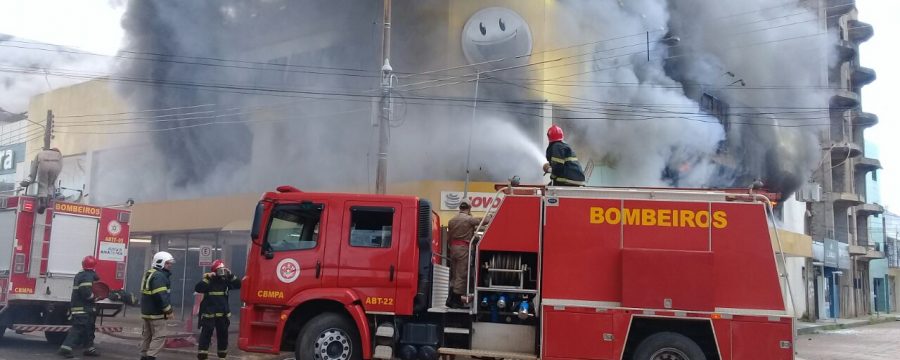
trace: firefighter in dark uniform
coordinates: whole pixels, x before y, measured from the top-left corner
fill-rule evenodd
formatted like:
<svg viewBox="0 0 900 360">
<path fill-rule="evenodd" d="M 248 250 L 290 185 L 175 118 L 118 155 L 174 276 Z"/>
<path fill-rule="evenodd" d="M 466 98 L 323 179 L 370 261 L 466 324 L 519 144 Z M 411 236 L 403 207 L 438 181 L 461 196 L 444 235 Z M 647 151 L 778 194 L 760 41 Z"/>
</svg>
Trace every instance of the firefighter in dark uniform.
<svg viewBox="0 0 900 360">
<path fill-rule="evenodd" d="M 141 316 L 143 321 L 142 332 L 142 341 L 140 349 L 141 360 L 154 360 L 164 346 L 167 333 L 167 319 L 174 311 L 170 301 L 171 282 L 170 277 L 170 272 L 175 262 L 174 258 L 169 252 L 162 251 L 155 254 L 152 260 L 152 268 L 145 272 L 142 278 L 141 287 L 142 294 L 141 303 Z"/>
<path fill-rule="evenodd" d="M 203 279 L 195 285 L 195 292 L 203 294 L 199 312 L 199 325 L 201 332 L 198 344 L 198 360 L 206 360 L 214 329 L 217 337 L 217 354 L 220 359 L 226 358 L 228 346 L 228 329 L 230 324 L 229 291 L 235 289 L 240 289 L 241 281 L 227 268 L 222 260 L 215 260 L 211 267 L 212 272 L 204 274 Z"/>
<path fill-rule="evenodd" d="M 101 280 L 95 271 L 97 260 L 94 256 L 83 257 L 82 266 L 83 270 L 75 276 L 71 295 L 70 310 L 72 325 L 63 343 L 57 352 L 65 358 L 73 358 L 73 346 L 83 345 L 85 349 L 83 353 L 86 356 L 101 356 L 94 346 L 96 313 L 94 307 L 95 301 L 100 299 L 95 298 L 93 291 L 94 282 Z"/>
<path fill-rule="evenodd" d="M 584 186 L 585 176 L 575 153 L 570 146 L 563 141 L 564 137 L 563 129 L 556 125 L 552 125 L 548 130 L 547 135 L 549 143 L 546 153 L 546 158 L 548 162 L 543 165 L 544 173 L 551 173 L 551 186 Z"/>
</svg>

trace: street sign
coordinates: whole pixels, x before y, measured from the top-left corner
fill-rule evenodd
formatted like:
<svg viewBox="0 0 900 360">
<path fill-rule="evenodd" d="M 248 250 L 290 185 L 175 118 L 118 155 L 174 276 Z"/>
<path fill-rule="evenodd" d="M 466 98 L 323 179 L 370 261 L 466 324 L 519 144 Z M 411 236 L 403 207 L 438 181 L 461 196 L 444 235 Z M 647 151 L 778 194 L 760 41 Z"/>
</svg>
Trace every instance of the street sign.
<svg viewBox="0 0 900 360">
<path fill-rule="evenodd" d="M 213 247 L 209 245 L 201 245 L 199 248 L 199 266 L 203 267 L 207 266 L 211 266 L 213 261 Z"/>
</svg>

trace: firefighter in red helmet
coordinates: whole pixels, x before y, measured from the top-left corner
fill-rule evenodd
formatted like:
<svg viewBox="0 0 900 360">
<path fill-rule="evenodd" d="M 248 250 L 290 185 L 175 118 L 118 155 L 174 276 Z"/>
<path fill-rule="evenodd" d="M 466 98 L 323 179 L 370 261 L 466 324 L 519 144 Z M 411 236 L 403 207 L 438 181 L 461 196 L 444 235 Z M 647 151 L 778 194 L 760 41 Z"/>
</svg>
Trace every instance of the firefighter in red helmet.
<svg viewBox="0 0 900 360">
<path fill-rule="evenodd" d="M 83 345 L 84 349 L 83 354 L 87 356 L 101 356 L 94 346 L 96 315 L 94 307 L 95 302 L 100 299 L 96 298 L 93 289 L 94 282 L 101 280 L 95 271 L 98 260 L 93 256 L 85 256 L 82 261 L 82 271 L 75 275 L 70 304 L 70 310 L 72 325 L 63 343 L 57 352 L 65 358 L 73 358 L 73 348 L 78 345 Z"/>
<path fill-rule="evenodd" d="M 203 279 L 195 285 L 195 291 L 204 295 L 200 307 L 198 324 L 201 330 L 198 346 L 198 360 L 206 360 L 213 332 L 217 334 L 217 356 L 221 359 L 226 358 L 228 345 L 228 329 L 230 325 L 229 290 L 240 289 L 241 282 L 226 266 L 223 260 L 217 259 L 212 264 L 210 273 L 204 274 Z"/>
<path fill-rule="evenodd" d="M 551 182 L 550 186 L 584 186 L 585 176 L 575 153 L 569 145 L 564 142 L 564 133 L 561 127 L 554 124 L 548 129 L 547 134 L 549 142 L 546 152 L 546 158 L 548 162 L 543 165 L 543 169 L 545 173 L 550 173 Z"/>
</svg>

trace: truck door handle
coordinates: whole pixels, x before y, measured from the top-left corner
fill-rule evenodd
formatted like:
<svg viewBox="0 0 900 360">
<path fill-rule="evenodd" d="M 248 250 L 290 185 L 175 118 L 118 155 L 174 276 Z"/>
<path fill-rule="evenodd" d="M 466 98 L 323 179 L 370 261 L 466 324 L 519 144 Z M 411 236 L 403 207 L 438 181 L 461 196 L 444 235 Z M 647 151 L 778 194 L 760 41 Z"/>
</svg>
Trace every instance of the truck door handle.
<svg viewBox="0 0 900 360">
<path fill-rule="evenodd" d="M 394 265 L 391 265 L 390 268 L 389 275 L 389 279 L 392 283 L 394 281 L 394 277 L 395 269 Z"/>
<path fill-rule="evenodd" d="M 315 273 L 315 277 L 318 278 L 320 277 L 321 271 L 321 261 L 319 260 L 317 260 Z"/>
</svg>

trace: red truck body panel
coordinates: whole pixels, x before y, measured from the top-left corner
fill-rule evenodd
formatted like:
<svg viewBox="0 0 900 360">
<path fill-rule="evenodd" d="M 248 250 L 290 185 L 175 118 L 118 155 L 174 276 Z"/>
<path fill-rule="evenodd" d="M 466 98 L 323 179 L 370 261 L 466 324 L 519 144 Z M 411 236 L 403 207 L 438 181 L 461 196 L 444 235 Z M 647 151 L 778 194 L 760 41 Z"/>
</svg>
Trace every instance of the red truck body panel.
<svg viewBox="0 0 900 360">
<path fill-rule="evenodd" d="M 629 335 L 634 323 L 664 319 L 700 325 L 712 334 L 720 359 L 793 359 L 793 317 L 786 312 L 767 215 L 767 204 L 740 192 L 649 190 L 644 198 L 619 188 L 605 192 L 601 189 L 558 190 L 537 188 L 517 188 L 506 193 L 487 230 L 482 234 L 474 256 L 493 253 L 528 254 L 536 258 L 538 279 L 536 293 L 540 359 L 620 359 L 630 350 Z M 243 350 L 278 353 L 282 335 L 291 310 L 311 300 L 330 300 L 344 305 L 363 335 L 375 332 L 369 326 L 373 316 L 413 316 L 419 249 L 417 245 L 417 198 L 396 196 L 304 193 L 293 191 L 263 195 L 263 219 L 270 219 L 273 205 L 306 201 L 324 206 L 320 236 L 319 246 L 304 252 L 276 253 L 271 260 L 260 256 L 261 244 L 252 245 L 243 301 L 240 346 Z M 350 211 L 354 206 L 391 207 L 395 216 L 392 224 L 394 240 L 390 248 L 366 249 L 348 245 Z M 362 336 L 364 359 L 372 354 L 370 334 Z M 479 262 L 474 268 L 477 285 L 486 273 Z M 265 224 L 260 224 L 260 239 L 265 239 Z M 299 275 L 284 282 L 285 272 Z M 437 233 L 436 221 L 432 221 L 432 233 Z"/>
</svg>

